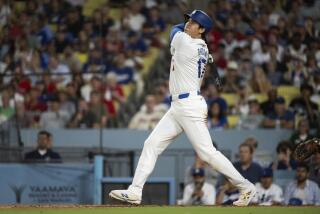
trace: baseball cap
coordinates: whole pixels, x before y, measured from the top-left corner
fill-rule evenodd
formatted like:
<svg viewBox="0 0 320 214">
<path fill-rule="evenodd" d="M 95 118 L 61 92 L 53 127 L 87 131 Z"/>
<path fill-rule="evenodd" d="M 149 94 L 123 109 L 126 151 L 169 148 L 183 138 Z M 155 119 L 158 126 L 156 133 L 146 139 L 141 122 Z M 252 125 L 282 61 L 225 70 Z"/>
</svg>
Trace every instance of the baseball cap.
<svg viewBox="0 0 320 214">
<path fill-rule="evenodd" d="M 193 168 L 192 171 L 192 176 L 199 176 L 203 177 L 205 173 L 204 170 L 205 169 L 199 168 Z"/>
<path fill-rule="evenodd" d="M 230 69 L 237 70 L 238 68 L 238 64 L 234 61 L 229 61 L 227 65 L 227 68 Z"/>
<path fill-rule="evenodd" d="M 267 168 L 263 169 L 261 177 L 273 177 L 273 172 L 271 168 Z"/>
<path fill-rule="evenodd" d="M 285 99 L 281 96 L 280 96 L 276 98 L 275 103 L 280 104 L 285 104 Z"/>
</svg>

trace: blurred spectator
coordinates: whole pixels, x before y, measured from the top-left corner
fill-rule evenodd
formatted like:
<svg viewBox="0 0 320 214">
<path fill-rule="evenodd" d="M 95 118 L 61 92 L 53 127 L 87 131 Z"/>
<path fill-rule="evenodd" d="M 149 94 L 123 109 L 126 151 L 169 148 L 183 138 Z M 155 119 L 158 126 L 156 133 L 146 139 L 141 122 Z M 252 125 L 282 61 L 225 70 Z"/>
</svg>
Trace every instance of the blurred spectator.
<svg viewBox="0 0 320 214">
<path fill-rule="evenodd" d="M 160 120 L 165 113 L 167 109 L 168 108 L 165 108 L 161 105 L 157 105 L 156 103 L 155 96 L 153 95 L 147 95 L 145 98 L 145 102 L 143 106 L 141 106 L 140 111 L 135 114 L 131 120 L 129 124 L 129 128 L 132 129 L 149 130 L 154 128 Z"/>
<path fill-rule="evenodd" d="M 254 184 L 260 180 L 262 172 L 262 170 L 261 166 L 257 163 L 253 162 L 253 149 L 250 145 L 246 144 L 241 144 L 239 147 L 239 158 L 240 160 L 234 163 L 235 168 L 240 172 L 243 177 L 247 179 Z"/>
<path fill-rule="evenodd" d="M 237 114 L 242 115 L 240 116 L 247 115 L 249 112 L 249 105 L 248 101 L 254 97 L 252 96 L 250 96 L 250 92 L 248 87 L 247 86 L 243 81 L 239 86 L 238 90 L 236 93 L 236 99 L 235 106 L 231 109 L 231 113 L 233 114 Z"/>
<path fill-rule="evenodd" d="M 26 111 L 24 103 L 20 102 L 17 102 L 15 108 L 16 114 L 14 118 L 10 118 L 18 125 L 19 125 L 19 128 L 31 128 L 33 124 L 33 121 L 29 114 Z"/>
<path fill-rule="evenodd" d="M 312 156 L 310 167 L 309 179 L 317 183 L 320 189 L 320 152 L 318 152 Z"/>
<path fill-rule="evenodd" d="M 95 128 L 106 127 L 109 117 L 105 106 L 102 101 L 103 101 L 103 97 L 101 93 L 97 91 L 92 91 L 90 95 L 89 110 L 90 113 L 94 115 L 95 120 L 93 120 L 94 122 L 92 126 L 92 128 Z"/>
<path fill-rule="evenodd" d="M 60 110 L 67 112 L 70 116 L 73 116 L 76 110 L 75 108 L 75 104 L 71 101 L 69 99 L 67 92 L 63 90 L 62 90 L 58 92 L 58 97 L 60 104 Z"/>
<path fill-rule="evenodd" d="M 129 4 L 129 8 L 123 11 L 123 15 L 122 20 L 124 26 L 129 28 L 131 30 L 136 32 L 140 32 L 142 29 L 143 24 L 146 22 L 146 18 L 141 12 L 143 5 L 143 1 L 139 0 L 137 1 L 130 1 Z"/>
<path fill-rule="evenodd" d="M 283 201 L 283 193 L 282 189 L 278 185 L 273 183 L 273 173 L 272 169 L 268 168 L 265 168 L 262 173 L 261 177 L 260 182 L 256 183 L 256 185 L 257 193 L 253 199 L 252 203 L 260 205 L 270 206 L 273 205 L 281 205 Z"/>
<path fill-rule="evenodd" d="M 129 31 L 127 35 L 127 43 L 125 43 L 125 49 L 127 53 L 128 51 L 128 56 L 132 57 L 137 56 L 145 56 L 148 50 L 148 47 L 144 40 L 139 34 L 134 31 Z"/>
<path fill-rule="evenodd" d="M 277 97 L 274 104 L 275 112 L 269 113 L 266 117 L 263 122 L 263 127 L 268 128 L 277 128 L 277 129 L 281 128 L 292 129 L 294 126 L 294 114 L 288 110 L 287 110 L 285 105 L 285 101 L 283 97 Z"/>
<path fill-rule="evenodd" d="M 195 152 L 195 160 L 192 166 L 187 167 L 185 175 L 184 184 L 185 186 L 193 182 L 193 179 L 192 170 L 196 168 L 197 169 L 203 169 L 204 171 L 205 177 L 205 181 L 214 186 L 216 186 L 218 183 L 219 177 L 219 173 L 215 170 L 210 167 L 207 163 L 200 159 L 200 157 Z M 213 141 L 213 143 L 216 149 L 217 148 L 215 143 Z"/>
<path fill-rule="evenodd" d="M 111 72 L 109 72 L 106 76 L 106 82 L 104 94 L 104 102 L 110 115 L 110 116 L 115 117 L 117 112 L 116 107 L 116 105 L 121 105 L 125 103 L 126 99 L 121 85 L 117 83 L 117 77 L 115 73 Z"/>
<path fill-rule="evenodd" d="M 1 102 L 2 100 L 0 107 L 0 124 L 4 122 L 9 120 L 10 118 L 14 116 L 15 111 L 14 107 L 10 106 L 10 95 L 8 91 L 7 90 L 3 90 L 1 94 Z"/>
<path fill-rule="evenodd" d="M 259 93 L 266 94 L 271 88 L 271 84 L 269 80 L 267 78 L 263 70 L 260 66 L 256 66 L 253 73 L 252 77 L 249 83 L 249 87 L 250 87 L 253 93 Z"/>
<path fill-rule="evenodd" d="M 303 59 L 299 58 L 294 58 L 290 60 L 289 66 L 290 64 L 289 71 L 284 74 L 284 79 L 286 84 L 292 85 L 296 87 L 300 87 L 302 85 L 306 83 L 309 78 L 309 73 L 308 75 L 307 70 L 304 64 L 305 62 Z"/>
<path fill-rule="evenodd" d="M 52 72 L 52 77 L 56 84 L 57 84 L 58 88 L 63 88 L 65 87 L 67 83 L 71 82 L 72 77 L 70 71 L 69 67 L 59 62 L 59 61 L 56 56 L 52 56 L 50 57 L 49 66 L 49 70 L 51 74 Z"/>
<path fill-rule="evenodd" d="M 293 110 L 294 112 L 300 116 L 307 116 L 309 123 L 312 128 L 316 127 L 317 116 L 318 110 L 318 105 L 312 101 L 311 100 L 310 98 L 313 93 L 313 89 L 311 85 L 307 84 L 305 84 L 300 87 L 300 91 L 301 95 L 291 101 L 290 106 Z"/>
<path fill-rule="evenodd" d="M 210 105 L 214 102 L 217 102 L 220 106 L 222 111 L 225 113 L 227 112 L 227 108 L 228 108 L 227 104 L 224 98 L 220 96 L 220 94 L 216 87 L 214 83 L 209 83 L 206 88 L 205 92 L 206 94 L 204 95 L 206 99 L 208 106 L 212 106 Z"/>
<path fill-rule="evenodd" d="M 40 117 L 39 126 L 44 129 L 57 128 L 64 128 L 71 117 L 73 115 L 71 115 L 66 111 L 62 110 L 61 111 L 59 99 L 55 98 L 49 101 L 49 110 L 45 112 L 42 113 Z"/>
<path fill-rule="evenodd" d="M 133 68 L 126 65 L 125 63 L 126 57 L 125 53 L 119 53 L 114 60 L 115 60 L 115 64 L 114 67 L 108 72 L 114 72 L 117 76 L 117 82 L 120 84 L 128 84 L 133 82 L 134 80 L 134 70 Z"/>
<path fill-rule="evenodd" d="M 241 78 L 238 73 L 238 64 L 234 61 L 230 61 L 229 63 L 228 61 L 226 75 L 224 78 L 224 84 L 223 91 L 227 93 L 235 93 L 239 90 L 239 86 L 241 81 Z"/>
<path fill-rule="evenodd" d="M 295 146 L 303 142 L 312 138 L 314 137 L 310 134 L 310 129 L 308 120 L 306 119 L 301 119 L 298 124 L 297 130 L 295 130 L 293 134 L 292 134 L 290 138 L 290 142 L 291 142 L 293 146 Z"/>
<path fill-rule="evenodd" d="M 229 28 L 224 30 L 224 35 L 221 40 L 220 43 L 224 45 L 225 49 L 225 56 L 227 60 L 229 60 L 234 49 L 238 47 L 239 46 L 238 42 L 235 37 L 235 33 L 234 30 Z M 236 69 L 238 68 L 233 68 Z"/>
<path fill-rule="evenodd" d="M 309 169 L 308 165 L 304 163 L 300 163 L 297 168 L 295 180 L 289 183 L 285 191 L 284 201 L 286 205 L 320 205 L 320 191 L 318 185 L 314 182 L 308 179 L 309 173 Z"/>
<path fill-rule="evenodd" d="M 91 76 L 86 83 L 81 87 L 80 91 L 82 98 L 84 98 L 85 101 L 88 102 L 90 101 L 91 92 L 94 91 L 101 92 L 103 88 L 102 79 L 97 76 Z"/>
<path fill-rule="evenodd" d="M 62 162 L 60 155 L 52 150 L 52 141 L 49 139 L 52 137 L 50 132 L 45 131 L 42 131 L 38 132 L 38 138 L 37 140 L 38 144 L 36 149 L 32 151 L 25 154 L 24 160 L 28 162 L 54 162 L 58 163 Z"/>
<path fill-rule="evenodd" d="M 241 120 L 239 124 L 240 125 L 239 128 L 242 129 L 256 129 L 260 127 L 264 117 L 263 116 L 260 109 L 260 105 L 258 101 L 255 97 L 250 97 L 252 98 L 248 100 L 249 107 L 249 111 L 248 115 L 246 115 L 242 116 L 239 120 Z"/>
<path fill-rule="evenodd" d="M 155 7 L 150 8 L 148 15 L 148 19 L 144 25 L 143 28 L 143 37 L 147 40 L 149 44 L 153 46 L 159 47 L 161 46 L 160 42 L 156 36 L 159 33 L 164 31 L 166 27 L 166 25 L 163 19 L 160 15 L 160 12 L 158 7 L 154 6 Z"/>
<path fill-rule="evenodd" d="M 90 128 L 97 127 L 99 123 L 99 118 L 96 118 L 96 116 L 93 112 L 89 111 L 89 109 L 88 105 L 85 100 L 81 99 L 78 103 L 78 109 L 76 113 L 70 121 L 70 122 L 68 125 L 69 128 Z"/>
<path fill-rule="evenodd" d="M 274 88 L 272 88 L 268 91 L 267 96 L 268 94 L 268 99 L 262 103 L 261 104 L 261 108 L 263 112 L 264 115 L 267 115 L 271 113 L 275 112 L 274 107 L 277 96 L 278 98 L 277 94 L 277 90 Z"/>
<path fill-rule="evenodd" d="M 219 103 L 216 101 L 214 102 L 212 102 L 209 108 L 208 115 L 208 125 L 209 129 L 219 130 L 226 129 L 228 126 L 228 122 L 224 112 L 221 107 Z"/>
<path fill-rule="evenodd" d="M 270 167 L 274 170 L 295 170 L 297 166 L 297 164 L 296 160 L 292 159 L 292 146 L 290 142 L 291 141 L 281 141 L 277 146 L 276 150 L 277 154 L 277 158 L 274 162 L 270 164 Z"/>
<path fill-rule="evenodd" d="M 223 185 L 219 187 L 216 197 L 216 205 L 232 205 L 234 201 L 238 200 L 240 194 L 239 191 L 236 186 L 233 185 L 228 179 L 224 179 L 224 181 Z"/>
<path fill-rule="evenodd" d="M 184 189 L 183 194 L 182 205 L 214 205 L 215 203 L 215 196 L 216 194 L 215 187 L 205 181 L 205 173 L 203 169 L 199 168 L 194 168 L 192 172 L 193 178 L 193 183 L 187 185 Z"/>
</svg>

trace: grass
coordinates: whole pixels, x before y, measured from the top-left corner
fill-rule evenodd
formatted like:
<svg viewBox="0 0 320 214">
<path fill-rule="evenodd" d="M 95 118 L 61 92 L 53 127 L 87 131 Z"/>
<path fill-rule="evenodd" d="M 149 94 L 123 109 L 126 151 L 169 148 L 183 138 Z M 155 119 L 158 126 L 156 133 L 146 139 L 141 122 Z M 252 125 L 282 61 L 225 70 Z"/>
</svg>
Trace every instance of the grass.
<svg viewBox="0 0 320 214">
<path fill-rule="evenodd" d="M 87 206 L 83 207 L 81 206 L 75 207 L 47 206 L 49 207 L 21 206 L 23 207 L 5 208 L 0 208 L 0 214 L 146 214 L 150 213 L 155 214 L 208 214 L 206 213 L 215 214 L 281 214 L 320 214 L 320 207 L 202 207 L 192 207 L 162 206 L 164 207 L 158 206 L 130 207 L 109 207 L 107 206 L 103 207 Z"/>
</svg>

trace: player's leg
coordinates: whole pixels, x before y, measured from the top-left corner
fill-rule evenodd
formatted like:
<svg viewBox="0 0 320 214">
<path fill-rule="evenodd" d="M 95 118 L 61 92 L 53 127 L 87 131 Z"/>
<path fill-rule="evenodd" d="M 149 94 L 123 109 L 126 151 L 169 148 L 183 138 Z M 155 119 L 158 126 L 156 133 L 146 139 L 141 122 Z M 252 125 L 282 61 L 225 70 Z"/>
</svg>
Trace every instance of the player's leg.
<svg viewBox="0 0 320 214">
<path fill-rule="evenodd" d="M 174 138 L 182 132 L 182 129 L 173 116 L 172 109 L 170 109 L 159 122 L 155 128 L 146 140 L 135 172 L 132 184 L 129 186 L 128 190 L 116 190 L 112 191 L 109 195 L 114 198 L 120 200 L 136 204 L 140 204 L 142 195 L 142 190 L 145 183 L 148 177 L 154 169 L 155 164 L 158 157 L 172 141 L 173 137 Z"/>
<path fill-rule="evenodd" d="M 218 171 L 226 176 L 231 182 L 233 184 L 238 187 L 243 194 L 250 197 L 246 200 L 241 200 L 241 203 L 235 205 L 246 206 L 252 198 L 255 193 L 254 185 L 247 180 L 236 170 L 231 162 L 220 152 L 216 150 L 212 143 L 211 137 L 207 127 L 206 120 L 206 116 L 201 114 L 201 108 L 200 111 L 199 117 L 190 117 L 183 115 L 179 115 L 179 121 L 181 125 L 188 137 L 200 158 L 206 162 L 212 167 Z M 250 195 L 246 193 L 251 192 Z"/>
</svg>

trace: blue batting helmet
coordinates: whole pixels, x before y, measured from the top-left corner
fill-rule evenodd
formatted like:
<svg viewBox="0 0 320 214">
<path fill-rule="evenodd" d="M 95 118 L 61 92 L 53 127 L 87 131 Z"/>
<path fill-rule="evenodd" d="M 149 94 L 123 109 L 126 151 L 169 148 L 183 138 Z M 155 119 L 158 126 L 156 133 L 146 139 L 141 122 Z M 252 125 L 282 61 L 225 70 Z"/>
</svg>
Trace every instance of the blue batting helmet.
<svg viewBox="0 0 320 214">
<path fill-rule="evenodd" d="M 190 14 L 185 14 L 185 18 L 188 19 L 190 18 L 196 22 L 202 27 L 205 28 L 205 33 L 207 33 L 211 30 L 213 23 L 212 19 L 204 12 L 201 10 L 195 10 Z"/>
</svg>

